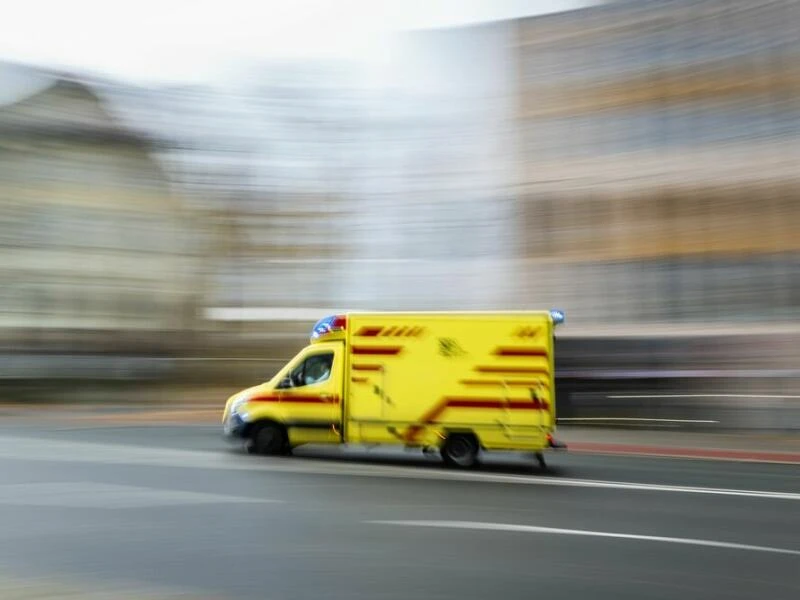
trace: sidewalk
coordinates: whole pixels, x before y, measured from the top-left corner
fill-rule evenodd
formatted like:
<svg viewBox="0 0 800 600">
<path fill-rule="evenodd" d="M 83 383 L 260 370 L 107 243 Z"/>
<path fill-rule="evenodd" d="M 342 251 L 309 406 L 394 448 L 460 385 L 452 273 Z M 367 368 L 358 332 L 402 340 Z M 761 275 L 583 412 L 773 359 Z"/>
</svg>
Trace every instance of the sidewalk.
<svg viewBox="0 0 800 600">
<path fill-rule="evenodd" d="M 705 433 L 677 430 L 654 430 L 567 426 L 558 427 L 556 438 L 566 443 L 569 453 L 693 458 L 704 459 L 800 464 L 800 434 L 762 432 L 722 433 Z M 81 427 L 108 427 L 176 425 L 220 425 L 222 413 L 222 402 L 217 405 L 203 403 L 195 405 L 61 405 L 0 405 L 0 419 L 8 423 L 15 421 L 32 422 L 43 421 Z"/>
<path fill-rule="evenodd" d="M 211 600 L 211 596 L 203 596 L 178 590 L 158 590 L 152 585 L 111 584 L 87 581 L 83 578 L 41 577 L 34 578 L 3 572 L 0 576 L 0 597 L 4 600 L 105 600 L 111 599 L 120 600 Z"/>
<path fill-rule="evenodd" d="M 220 424 L 224 403 L 185 404 L 181 403 L 165 405 L 143 403 L 134 405 L 107 404 L 0 404 L 0 419 L 10 419 L 26 421 L 44 420 L 48 422 L 61 422 L 89 426 L 162 425 L 176 425 L 187 424 L 191 425 Z"/>
<path fill-rule="evenodd" d="M 568 427 L 560 426 L 556 438 L 567 443 L 569 452 L 587 454 L 628 455 L 693 458 L 722 460 L 800 464 L 800 434 L 758 432 L 724 433 L 705 433 L 676 430 L 656 430 Z"/>
</svg>

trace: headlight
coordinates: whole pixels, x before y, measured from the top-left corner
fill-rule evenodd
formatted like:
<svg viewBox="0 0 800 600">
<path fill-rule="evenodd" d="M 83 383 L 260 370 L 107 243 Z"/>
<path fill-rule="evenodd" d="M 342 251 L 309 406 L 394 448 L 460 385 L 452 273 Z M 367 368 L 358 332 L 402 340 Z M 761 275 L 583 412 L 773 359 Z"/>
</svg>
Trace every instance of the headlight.
<svg viewBox="0 0 800 600">
<path fill-rule="evenodd" d="M 235 399 L 231 405 L 230 410 L 231 414 L 236 414 L 239 408 L 247 402 L 247 397 L 243 395 Z"/>
</svg>

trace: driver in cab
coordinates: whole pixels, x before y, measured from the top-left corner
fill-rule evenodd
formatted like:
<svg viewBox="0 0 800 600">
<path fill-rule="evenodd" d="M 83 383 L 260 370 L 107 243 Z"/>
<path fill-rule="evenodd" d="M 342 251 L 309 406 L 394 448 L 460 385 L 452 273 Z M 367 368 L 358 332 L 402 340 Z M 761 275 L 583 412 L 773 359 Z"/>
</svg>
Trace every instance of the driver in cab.
<svg viewBox="0 0 800 600">
<path fill-rule="evenodd" d="M 325 360 L 317 360 L 313 361 L 308 361 L 312 364 L 307 365 L 303 379 L 303 385 L 309 385 L 322 382 L 329 378 L 331 369 L 331 364 Z"/>
</svg>

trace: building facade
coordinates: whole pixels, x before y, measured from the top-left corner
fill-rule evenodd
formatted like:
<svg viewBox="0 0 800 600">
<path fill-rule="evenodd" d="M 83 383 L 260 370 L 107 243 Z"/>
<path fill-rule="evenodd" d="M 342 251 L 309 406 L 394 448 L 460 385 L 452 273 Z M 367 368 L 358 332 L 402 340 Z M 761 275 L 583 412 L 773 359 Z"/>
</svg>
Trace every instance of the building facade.
<svg viewBox="0 0 800 600">
<path fill-rule="evenodd" d="M 169 348 L 177 339 L 172 333 L 193 329 L 198 305 L 197 247 L 192 238 L 197 228 L 193 215 L 172 195 L 166 178 L 152 157 L 149 141 L 121 126 L 106 102 L 89 84 L 73 79 L 31 71 L 22 74 L 28 88 L 15 100 L 0 107 L 0 245 L 2 249 L 0 303 L 0 336 L 15 352 L 29 347 L 88 352 L 99 350 L 127 352 L 139 347 L 154 350 Z"/>
<path fill-rule="evenodd" d="M 540 297 L 570 309 L 577 321 L 632 323 L 788 323 L 800 316 L 800 238 L 794 232 L 800 223 L 800 78 L 800 4 L 789 0 L 641 1 L 620 2 L 517 22 L 518 109 L 520 160 L 521 222 L 527 234 L 521 254 L 527 266 L 526 295 L 535 299 L 544 274 L 557 288 L 541 291 Z"/>
</svg>

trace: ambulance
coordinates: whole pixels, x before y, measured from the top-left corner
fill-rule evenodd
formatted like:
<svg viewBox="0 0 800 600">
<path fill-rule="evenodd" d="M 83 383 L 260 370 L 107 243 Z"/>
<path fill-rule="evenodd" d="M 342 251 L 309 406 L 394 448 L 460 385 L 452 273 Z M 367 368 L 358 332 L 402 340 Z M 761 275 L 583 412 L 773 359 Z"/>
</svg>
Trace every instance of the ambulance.
<svg viewBox="0 0 800 600">
<path fill-rule="evenodd" d="M 564 447 L 555 440 L 556 414 L 554 372 L 554 328 L 565 320 L 561 310 L 535 312 L 351 313 L 324 317 L 313 327 L 310 343 L 269 381 L 242 391 L 229 398 L 224 408 L 223 427 L 226 437 L 243 441 L 248 452 L 266 455 L 290 454 L 294 447 L 309 444 L 395 445 L 439 452 L 447 466 L 471 468 L 485 451 L 519 451 L 533 454 L 544 468 L 544 450 Z"/>
</svg>

